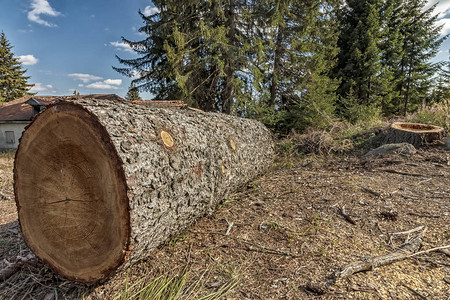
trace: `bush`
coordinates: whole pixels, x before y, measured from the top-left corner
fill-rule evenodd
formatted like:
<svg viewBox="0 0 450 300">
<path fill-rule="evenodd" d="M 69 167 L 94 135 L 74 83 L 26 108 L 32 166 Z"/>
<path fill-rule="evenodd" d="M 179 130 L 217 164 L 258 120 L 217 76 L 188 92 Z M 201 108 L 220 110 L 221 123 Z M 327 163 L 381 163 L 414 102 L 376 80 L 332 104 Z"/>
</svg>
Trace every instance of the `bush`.
<svg viewBox="0 0 450 300">
<path fill-rule="evenodd" d="M 434 125 L 442 127 L 448 131 L 450 128 L 450 102 L 448 100 L 435 104 L 431 106 L 423 105 L 418 109 L 416 113 L 411 114 L 407 116 L 407 121 L 410 122 L 420 123 Z"/>
</svg>

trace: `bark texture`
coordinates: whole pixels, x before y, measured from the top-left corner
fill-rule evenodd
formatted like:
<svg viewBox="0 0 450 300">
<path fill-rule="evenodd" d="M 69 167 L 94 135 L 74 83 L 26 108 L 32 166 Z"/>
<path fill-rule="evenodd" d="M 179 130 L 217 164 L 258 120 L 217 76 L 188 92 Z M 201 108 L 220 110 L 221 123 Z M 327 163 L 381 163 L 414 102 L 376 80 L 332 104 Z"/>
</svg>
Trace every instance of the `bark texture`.
<svg viewBox="0 0 450 300">
<path fill-rule="evenodd" d="M 149 256 L 152 250 L 193 223 L 199 218 L 212 212 L 222 199 L 242 185 L 264 172 L 273 162 L 274 148 L 270 132 L 260 122 L 226 115 L 185 110 L 179 111 L 161 109 L 104 100 L 86 99 L 71 100 L 67 99 L 50 107 L 38 116 L 23 134 L 16 156 L 14 173 L 16 201 L 22 230 L 26 242 L 36 255 L 51 266 L 55 271 L 73 280 L 92 284 L 105 278 L 115 271 L 128 266 Z"/>
<path fill-rule="evenodd" d="M 446 135 L 445 130 L 441 127 L 426 124 L 414 123 L 397 122 L 392 124 L 390 129 L 386 137 L 385 143 L 388 144 L 401 143 L 405 142 L 411 144 L 417 148 L 424 145 L 431 143 L 435 141 L 443 139 Z"/>
</svg>

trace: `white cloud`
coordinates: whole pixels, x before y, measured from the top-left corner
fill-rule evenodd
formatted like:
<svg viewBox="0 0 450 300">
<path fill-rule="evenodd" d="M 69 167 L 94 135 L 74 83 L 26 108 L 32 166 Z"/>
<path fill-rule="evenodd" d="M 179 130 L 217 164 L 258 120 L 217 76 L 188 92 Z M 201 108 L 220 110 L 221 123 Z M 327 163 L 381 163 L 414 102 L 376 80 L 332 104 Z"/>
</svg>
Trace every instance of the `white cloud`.
<svg viewBox="0 0 450 300">
<path fill-rule="evenodd" d="M 78 87 L 84 87 L 84 84 L 78 84 Z"/>
<path fill-rule="evenodd" d="M 38 59 L 32 55 L 23 55 L 18 57 L 20 62 L 24 65 L 35 65 L 38 61 Z"/>
<path fill-rule="evenodd" d="M 99 80 L 104 78 L 97 76 L 89 74 L 79 73 L 73 73 L 67 75 L 75 80 L 79 80 L 83 82 L 84 83 L 86 83 L 90 81 Z"/>
<path fill-rule="evenodd" d="M 160 12 L 160 10 L 158 8 L 150 6 L 146 6 L 143 11 L 142 13 L 146 16 L 149 16 Z"/>
<path fill-rule="evenodd" d="M 111 90 L 116 90 L 120 88 L 114 85 L 108 84 L 104 82 L 96 82 L 91 84 L 90 84 L 85 87 L 94 89 Z"/>
<path fill-rule="evenodd" d="M 47 15 L 55 17 L 61 15 L 61 13 L 57 11 L 52 8 L 47 0 L 32 0 L 31 5 L 31 9 L 28 13 L 27 15 L 28 19 L 29 20 L 48 27 L 57 27 L 57 25 L 52 23 L 50 23 L 42 19 L 41 20 L 41 15 Z"/>
<path fill-rule="evenodd" d="M 427 9 L 438 2 L 439 2 L 436 7 L 434 11 L 435 14 L 439 14 L 439 17 L 445 17 L 446 14 L 450 13 L 450 0 L 429 0 L 427 4 L 426 4 L 424 8 Z"/>
<path fill-rule="evenodd" d="M 437 25 L 443 25 L 442 29 L 441 30 L 441 34 L 444 35 L 449 34 L 450 32 L 450 18 L 444 18 L 437 21 Z"/>
<path fill-rule="evenodd" d="M 126 44 L 123 42 L 113 41 L 115 42 L 110 42 L 110 46 L 111 45 L 117 49 L 129 52 L 134 53 L 133 49 L 127 44 Z"/>
<path fill-rule="evenodd" d="M 40 92 L 48 90 L 53 88 L 53 86 L 51 85 L 45 85 L 41 83 L 35 83 L 35 85 L 29 90 L 32 92 Z"/>
<path fill-rule="evenodd" d="M 104 83 L 107 84 L 120 86 L 122 84 L 122 80 L 120 79 L 108 79 L 104 80 Z"/>
</svg>

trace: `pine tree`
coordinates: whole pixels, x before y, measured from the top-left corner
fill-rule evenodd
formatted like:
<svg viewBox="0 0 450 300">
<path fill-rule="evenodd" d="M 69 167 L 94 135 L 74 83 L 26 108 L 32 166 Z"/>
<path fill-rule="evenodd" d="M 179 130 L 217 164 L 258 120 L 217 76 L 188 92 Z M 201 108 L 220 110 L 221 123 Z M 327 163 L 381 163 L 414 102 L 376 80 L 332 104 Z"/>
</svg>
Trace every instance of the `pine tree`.
<svg viewBox="0 0 450 300">
<path fill-rule="evenodd" d="M 369 111 L 381 109 L 381 104 L 386 93 L 386 78 L 382 77 L 381 52 L 379 47 L 381 27 L 380 18 L 380 6 L 381 4 L 379 0 L 348 0 L 347 5 L 342 8 L 340 15 L 341 29 L 338 44 L 341 50 L 338 58 L 338 62 L 334 75 L 342 80 L 338 91 L 341 98 L 350 98 L 349 94 L 354 101 L 341 101 L 339 107 L 341 115 L 348 118 L 353 117 L 348 113 L 353 110 L 352 106 L 365 106 Z"/>
<path fill-rule="evenodd" d="M 380 44 L 382 69 L 381 70 L 381 77 L 385 78 L 382 99 L 382 111 L 385 116 L 399 113 L 400 102 L 399 97 L 399 93 L 396 88 L 401 80 L 398 68 L 401 63 L 401 59 L 404 53 L 403 48 L 403 37 L 400 31 L 402 21 L 402 17 L 404 6 L 404 0 L 386 0 L 383 5 L 380 16 L 381 18 L 382 30 Z"/>
<path fill-rule="evenodd" d="M 27 81 L 30 77 L 24 76 L 26 70 L 23 69 L 18 59 L 14 55 L 12 51 L 13 46 L 11 46 L 3 31 L 0 35 L 0 102 L 7 102 L 32 93 L 29 93 L 30 88 L 34 86 L 33 84 L 28 84 Z"/>
<path fill-rule="evenodd" d="M 330 1 L 310 0 L 306 1 L 292 0 L 265 1 L 264 6 L 266 13 L 266 26 L 268 30 L 262 33 L 261 40 L 269 41 L 263 47 L 263 58 L 255 70 L 255 83 L 267 106 L 263 113 L 266 123 L 273 123 L 288 130 L 292 128 L 301 130 L 308 126 L 326 127 L 332 119 L 336 97 L 335 92 L 338 82 L 329 77 L 329 71 L 334 65 L 338 50 L 336 45 L 337 41 L 335 9 L 341 1 Z"/>
<path fill-rule="evenodd" d="M 139 91 L 147 91 L 154 95 L 156 99 L 179 99 L 182 93 L 168 59 L 168 54 L 165 48 L 165 44 L 174 42 L 169 39 L 171 34 L 169 24 L 175 21 L 174 16 L 168 12 L 167 8 L 163 1 L 154 1 L 154 3 L 161 11 L 157 13 L 149 16 L 144 15 L 141 11 L 138 12 L 144 23 L 144 25 L 138 31 L 146 35 L 145 39 L 138 41 L 132 41 L 122 37 L 123 42 L 131 47 L 140 57 L 133 59 L 123 59 L 116 55 L 116 59 L 122 64 L 126 67 L 113 67 L 114 70 L 128 77 L 133 78 L 132 82 Z"/>
<path fill-rule="evenodd" d="M 429 61 L 438 53 L 440 46 L 447 36 L 441 37 L 440 32 L 442 27 L 436 25 L 437 15 L 433 15 L 433 11 L 436 5 L 424 10 L 427 1 L 423 0 L 405 0 L 403 7 L 400 25 L 400 31 L 402 42 L 402 54 L 399 66 L 396 75 L 399 79 L 396 89 L 399 94 L 399 101 L 401 104 L 398 110 L 405 114 L 409 111 L 415 109 L 425 100 L 430 98 L 431 91 L 433 88 L 433 77 L 439 69 L 440 64 Z"/>
<path fill-rule="evenodd" d="M 118 57 L 120 63 L 125 64 L 129 68 L 113 68 L 121 73 L 130 77 L 138 75 L 138 79 L 133 80 L 139 90 L 147 90 L 163 99 L 182 99 L 190 105 L 209 111 L 220 111 L 231 114 L 235 105 L 243 97 L 243 82 L 241 70 L 245 69 L 245 57 L 243 53 L 243 45 L 242 28 L 246 26 L 242 22 L 245 9 L 245 1 L 235 0 L 229 2 L 217 1 L 189 0 L 182 3 L 178 1 L 163 0 L 153 2 L 159 10 L 157 14 L 147 17 L 140 12 L 145 24 L 140 30 L 147 35 L 146 40 L 135 42 L 123 38 L 123 41 L 134 49 L 141 57 L 134 59 L 122 59 Z"/>
<path fill-rule="evenodd" d="M 131 83 L 128 89 L 128 91 L 125 97 L 125 99 L 130 101 L 137 100 L 142 100 L 140 96 L 139 90 L 136 87 L 133 83 Z"/>
</svg>

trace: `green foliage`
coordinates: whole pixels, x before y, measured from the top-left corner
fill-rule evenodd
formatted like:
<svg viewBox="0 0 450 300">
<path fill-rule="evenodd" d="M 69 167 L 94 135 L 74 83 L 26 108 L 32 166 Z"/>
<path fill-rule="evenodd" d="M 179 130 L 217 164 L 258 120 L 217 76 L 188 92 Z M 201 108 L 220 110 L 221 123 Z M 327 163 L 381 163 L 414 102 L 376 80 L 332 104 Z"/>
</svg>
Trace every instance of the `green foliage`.
<svg viewBox="0 0 450 300">
<path fill-rule="evenodd" d="M 112 300 L 175 300 L 179 299 L 196 300 L 215 300 L 221 299 L 234 289 L 239 282 L 238 270 L 234 267 L 217 265 L 217 277 L 224 279 L 224 283 L 219 286 L 215 291 L 207 291 L 204 286 L 202 279 L 204 274 L 190 284 L 186 285 L 189 273 L 186 268 L 180 276 L 171 277 L 162 275 L 154 279 L 149 283 L 145 283 L 144 278 L 132 284 L 129 283 L 129 279 L 127 278 L 122 288 Z"/>
<path fill-rule="evenodd" d="M 35 85 L 29 84 L 26 81 L 30 78 L 24 75 L 27 70 L 23 70 L 18 58 L 14 57 L 14 53 L 12 51 L 12 47 L 6 38 L 6 37 L 3 31 L 0 35 L 0 102 L 8 102 L 26 95 L 29 95 L 29 89 Z"/>
<path fill-rule="evenodd" d="M 337 67 L 335 71 L 336 77 L 343 79 L 338 91 L 342 99 L 348 98 L 339 104 L 338 110 L 342 116 L 348 115 L 355 116 L 347 109 L 349 102 L 354 102 L 353 106 L 362 105 L 366 108 L 381 109 L 384 116 L 415 110 L 424 99 L 429 99 L 433 86 L 433 77 L 440 64 L 431 64 L 430 59 L 436 55 L 441 44 L 447 38 L 439 36 L 441 27 L 436 25 L 437 15 L 431 15 L 434 7 L 424 10 L 427 1 L 421 0 L 388 0 L 384 1 L 376 0 L 369 0 L 359 1 L 353 0 L 341 9 L 341 32 L 339 42 L 341 50 Z"/>
<path fill-rule="evenodd" d="M 409 114 L 405 117 L 405 121 L 419 123 L 434 125 L 442 127 L 448 131 L 450 130 L 450 100 L 446 100 L 439 103 L 437 103 L 431 106 L 424 105 L 420 106 L 416 112 Z"/>
<path fill-rule="evenodd" d="M 141 41 L 122 40 L 140 56 L 135 59 L 117 59 L 126 67 L 113 69 L 132 78 L 132 85 L 136 90 L 152 92 L 159 99 L 183 99 L 188 105 L 208 111 L 215 111 L 256 118 L 278 132 L 286 134 L 293 129 L 300 132 L 312 127 L 318 130 L 327 130 L 339 117 L 354 124 L 376 122 L 380 117 L 416 110 L 422 102 L 441 101 L 450 95 L 447 64 L 430 62 L 446 37 L 440 37 L 440 27 L 436 25 L 436 16 L 432 14 L 433 8 L 424 10 L 426 0 L 277 0 L 247 1 L 241 0 L 219 1 L 186 0 L 181 4 L 173 0 L 154 0 L 159 12 L 149 17 L 139 13 L 145 24 L 138 30 L 147 36 Z M 432 78 L 440 67 L 442 72 L 436 82 Z"/>
<path fill-rule="evenodd" d="M 128 277 L 124 287 L 114 299 L 115 300 L 126 300 L 137 299 L 142 300 L 146 299 L 159 300 L 174 300 L 178 299 L 185 285 L 186 279 L 188 273 L 184 272 L 182 276 L 170 278 L 163 276 L 158 277 L 148 284 L 144 284 L 143 280 L 139 280 L 139 281 L 129 286 Z"/>
<path fill-rule="evenodd" d="M 136 87 L 133 83 L 131 83 L 128 89 L 128 91 L 125 97 L 125 99 L 130 101 L 137 100 L 142 100 L 140 96 L 139 90 Z"/>
</svg>

